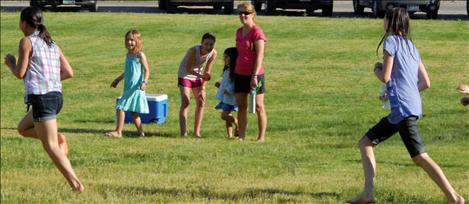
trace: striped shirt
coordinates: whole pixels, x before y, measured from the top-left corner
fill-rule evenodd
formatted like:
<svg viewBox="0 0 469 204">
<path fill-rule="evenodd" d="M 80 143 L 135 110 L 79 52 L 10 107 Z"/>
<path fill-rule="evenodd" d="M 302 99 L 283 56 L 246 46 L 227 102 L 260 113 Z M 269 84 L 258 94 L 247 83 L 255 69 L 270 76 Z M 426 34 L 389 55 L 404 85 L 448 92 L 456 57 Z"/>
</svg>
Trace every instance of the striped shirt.
<svg viewBox="0 0 469 204">
<path fill-rule="evenodd" d="M 54 42 L 49 47 L 47 44 L 39 35 L 39 32 L 35 32 L 28 37 L 32 44 L 32 55 L 29 62 L 28 68 L 26 72 L 24 80 L 25 90 L 25 95 L 33 94 L 38 95 L 43 95 L 49 92 L 61 92 L 60 67 L 60 56 L 59 49 Z"/>
</svg>

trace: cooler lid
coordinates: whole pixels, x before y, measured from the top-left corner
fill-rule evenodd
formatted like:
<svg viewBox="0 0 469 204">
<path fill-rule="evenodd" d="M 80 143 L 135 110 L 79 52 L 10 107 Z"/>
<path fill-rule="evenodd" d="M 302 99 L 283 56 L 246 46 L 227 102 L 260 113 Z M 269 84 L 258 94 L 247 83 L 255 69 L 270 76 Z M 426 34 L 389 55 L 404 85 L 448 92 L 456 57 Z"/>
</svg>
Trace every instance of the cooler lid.
<svg viewBox="0 0 469 204">
<path fill-rule="evenodd" d="M 147 101 L 160 101 L 167 100 L 168 98 L 167 94 L 146 94 Z"/>
</svg>

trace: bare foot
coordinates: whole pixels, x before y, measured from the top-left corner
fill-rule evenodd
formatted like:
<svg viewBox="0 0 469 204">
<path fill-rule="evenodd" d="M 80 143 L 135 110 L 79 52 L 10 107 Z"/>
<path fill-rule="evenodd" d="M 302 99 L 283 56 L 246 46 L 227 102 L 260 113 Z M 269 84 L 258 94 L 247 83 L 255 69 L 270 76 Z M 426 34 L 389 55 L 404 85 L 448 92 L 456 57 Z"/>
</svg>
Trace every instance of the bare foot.
<svg viewBox="0 0 469 204">
<path fill-rule="evenodd" d="M 187 132 L 184 133 L 180 135 L 182 138 L 183 138 L 187 137 Z"/>
<path fill-rule="evenodd" d="M 456 201 L 454 202 L 450 202 L 448 203 L 455 204 L 465 204 L 465 199 L 461 196 L 459 195 Z"/>
<path fill-rule="evenodd" d="M 122 138 L 122 135 L 120 134 L 116 131 L 113 131 L 105 133 L 106 136 L 113 138 Z"/>
<path fill-rule="evenodd" d="M 66 154 L 64 155 L 68 155 L 68 145 L 66 141 L 65 135 L 64 135 L 60 133 L 57 134 L 58 140 L 59 148 L 63 150 L 62 151 Z"/>
<path fill-rule="evenodd" d="M 73 188 L 73 192 L 74 191 L 78 193 L 83 193 L 85 189 L 82 183 L 78 181 Z"/>
<path fill-rule="evenodd" d="M 456 88 L 459 92 L 463 93 L 468 94 L 469 94 L 469 85 L 461 84 Z"/>
<path fill-rule="evenodd" d="M 367 195 L 364 193 L 362 193 L 360 194 L 354 198 L 346 201 L 346 203 L 353 204 L 366 204 L 375 203 L 373 196 Z"/>
<path fill-rule="evenodd" d="M 198 139 L 201 139 L 203 137 L 199 134 L 194 134 L 193 136 Z"/>
<path fill-rule="evenodd" d="M 257 140 L 259 142 L 264 142 L 265 141 L 265 137 L 258 137 Z"/>
<path fill-rule="evenodd" d="M 144 132 L 140 132 L 139 135 L 139 137 L 145 137 L 145 133 Z"/>
</svg>

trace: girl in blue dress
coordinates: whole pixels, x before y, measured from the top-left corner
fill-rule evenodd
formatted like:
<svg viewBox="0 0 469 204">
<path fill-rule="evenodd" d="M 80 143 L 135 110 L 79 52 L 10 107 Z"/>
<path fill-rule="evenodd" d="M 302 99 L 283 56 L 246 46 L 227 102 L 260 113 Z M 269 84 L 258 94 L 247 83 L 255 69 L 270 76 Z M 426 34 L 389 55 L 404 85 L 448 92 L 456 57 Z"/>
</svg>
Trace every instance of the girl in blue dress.
<svg viewBox="0 0 469 204">
<path fill-rule="evenodd" d="M 107 132 L 106 135 L 112 137 L 121 138 L 124 124 L 125 112 L 131 112 L 134 120 L 134 123 L 138 131 L 139 136 L 145 136 L 143 130 L 139 113 L 149 113 L 149 109 L 145 93 L 146 85 L 148 84 L 149 72 L 149 68 L 146 56 L 142 51 L 141 33 L 135 30 L 129 30 L 125 36 L 125 45 L 128 50 L 125 62 L 125 72 L 119 76 L 112 82 L 111 87 L 115 88 L 122 79 L 124 79 L 124 92 L 122 97 L 117 101 L 116 108 L 117 116 L 116 127 L 115 131 Z"/>
<path fill-rule="evenodd" d="M 234 85 L 233 72 L 236 65 L 237 54 L 237 48 L 233 47 L 226 49 L 224 53 L 224 60 L 223 77 L 221 81 L 214 84 L 218 88 L 216 98 L 221 101 L 216 105 L 215 109 L 222 110 L 221 118 L 226 121 L 226 129 L 228 138 L 233 138 L 233 126 L 235 126 L 235 136 L 239 135 L 238 134 L 237 129 L 238 125 L 237 120 L 232 114 L 233 111 L 239 110 L 236 104 L 236 100 L 234 90 Z"/>
</svg>

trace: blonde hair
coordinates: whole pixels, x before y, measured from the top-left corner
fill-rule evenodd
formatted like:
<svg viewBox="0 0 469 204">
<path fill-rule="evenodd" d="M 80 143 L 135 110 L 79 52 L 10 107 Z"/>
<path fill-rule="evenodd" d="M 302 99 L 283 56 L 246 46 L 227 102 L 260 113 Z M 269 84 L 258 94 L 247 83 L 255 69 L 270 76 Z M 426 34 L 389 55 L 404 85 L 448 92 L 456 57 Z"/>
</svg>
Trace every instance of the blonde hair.
<svg viewBox="0 0 469 204">
<path fill-rule="evenodd" d="M 253 14 L 253 20 L 256 15 L 256 11 L 253 4 L 249 2 L 245 2 L 238 5 L 238 10 L 242 8 L 247 12 L 249 12 Z"/>
<path fill-rule="evenodd" d="M 136 45 L 134 49 L 130 51 L 135 52 L 137 52 L 141 51 L 143 47 L 141 37 L 141 33 L 139 31 L 132 29 L 127 32 L 125 36 L 125 40 L 126 40 L 128 36 L 132 36 L 134 39 L 136 43 Z"/>
</svg>

